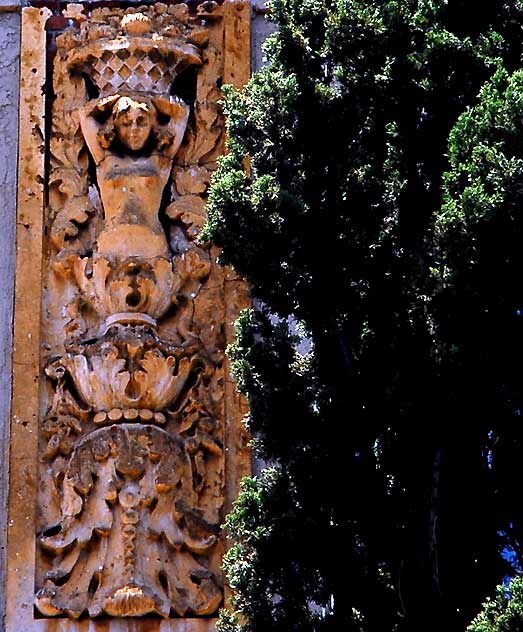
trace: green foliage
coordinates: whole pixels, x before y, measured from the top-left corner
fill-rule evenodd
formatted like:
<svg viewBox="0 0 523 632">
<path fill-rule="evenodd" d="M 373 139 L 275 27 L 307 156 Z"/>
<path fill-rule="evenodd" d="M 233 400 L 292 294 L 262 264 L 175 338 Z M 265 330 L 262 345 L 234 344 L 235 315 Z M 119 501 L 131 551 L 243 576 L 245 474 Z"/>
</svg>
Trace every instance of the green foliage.
<svg viewBox="0 0 523 632">
<path fill-rule="evenodd" d="M 496 595 L 493 600 L 489 600 L 484 604 L 484 609 L 467 629 L 467 632 L 520 632 L 523 628 L 523 577 L 516 577 L 510 584 L 508 588 L 504 586 L 498 586 L 496 590 Z"/>
<path fill-rule="evenodd" d="M 496 500 L 491 506 L 500 527 L 521 566 L 523 517 L 512 501 L 519 492 L 519 481 L 514 464 L 520 459 L 522 442 L 520 418 L 523 405 L 521 386 L 521 360 L 523 293 L 520 280 L 522 267 L 523 209 L 523 71 L 511 73 L 501 67 L 481 90 L 477 103 L 460 116 L 450 136 L 450 169 L 445 178 L 443 203 L 435 225 L 434 253 L 442 288 L 433 300 L 433 314 L 438 326 L 440 357 L 448 375 L 455 376 L 467 371 L 469 383 L 483 395 L 477 400 L 476 422 L 489 429 L 490 488 Z"/>
<path fill-rule="evenodd" d="M 233 600 L 235 609 L 252 622 L 256 622 L 253 629 L 271 629 L 273 620 L 277 620 L 289 630 L 300 629 L 296 626 L 313 621 L 314 616 L 307 604 L 307 595 L 316 590 L 314 579 L 302 575 L 294 561 L 299 552 L 299 545 L 306 539 L 303 532 L 307 532 L 307 538 L 315 538 L 314 530 L 307 530 L 307 524 L 302 524 L 299 534 L 296 528 L 296 518 L 301 513 L 290 480 L 280 471 L 268 468 L 259 480 L 253 479 L 244 480 L 241 493 L 235 508 L 227 519 L 226 526 L 236 542 L 226 555 L 224 567 L 231 581 L 231 587 L 235 593 Z M 269 572 L 263 560 L 275 546 L 280 553 L 279 573 Z M 238 619 L 225 614 L 220 624 L 219 632 L 232 632 L 238 629 Z M 281 597 L 282 593 L 287 596 L 284 603 Z M 256 594 L 256 600 L 251 599 Z"/>
<path fill-rule="evenodd" d="M 251 283 L 256 307 L 241 316 L 237 342 L 230 351 L 238 384 L 250 403 L 249 421 L 258 455 L 272 466 L 268 472 L 247 482 L 227 525 L 234 543 L 227 559 L 228 579 L 237 590 L 232 613 L 222 614 L 221 632 L 462 631 L 508 568 L 497 551 L 509 542 L 518 555 L 523 516 L 514 505 L 517 464 L 523 438 L 514 422 L 520 411 L 521 297 L 521 146 L 520 67 L 523 50 L 523 17 L 519 3 L 493 0 L 480 7 L 471 0 L 272 0 L 271 11 L 278 30 L 266 43 L 267 66 L 239 93 L 227 89 L 224 108 L 228 123 L 228 154 L 219 163 L 210 193 L 208 223 L 201 237 L 222 247 L 221 262 L 230 263 Z M 306 354 L 296 351 L 305 336 Z"/>
<path fill-rule="evenodd" d="M 521 234 L 520 207 L 521 203 L 523 164 L 523 120 L 521 114 L 523 102 L 523 74 L 520 70 L 510 76 L 505 70 L 500 69 L 482 89 L 479 98 L 479 104 L 465 112 L 459 119 L 450 136 L 450 156 L 451 169 L 446 176 L 444 203 L 436 225 L 437 234 L 440 244 L 440 259 L 444 266 L 443 273 L 445 280 L 454 284 L 459 281 L 451 276 L 457 273 L 470 275 L 475 268 L 485 268 L 486 264 L 481 258 L 488 257 L 488 265 L 505 266 L 499 273 L 504 277 L 518 262 L 512 258 L 518 255 L 516 241 Z M 496 256 L 505 260 L 496 264 L 492 251 L 483 246 L 495 244 L 491 231 L 495 231 L 500 241 Z M 515 248 L 516 253 L 510 252 L 510 245 Z"/>
</svg>

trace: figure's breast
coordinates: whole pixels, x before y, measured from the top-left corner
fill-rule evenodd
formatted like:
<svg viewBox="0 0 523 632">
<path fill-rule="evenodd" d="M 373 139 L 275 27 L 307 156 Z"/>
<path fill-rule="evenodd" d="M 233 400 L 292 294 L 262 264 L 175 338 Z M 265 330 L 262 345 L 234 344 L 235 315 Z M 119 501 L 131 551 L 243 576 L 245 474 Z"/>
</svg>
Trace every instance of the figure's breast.
<svg viewBox="0 0 523 632">
<path fill-rule="evenodd" d="M 127 156 L 122 157 L 112 154 L 108 154 L 104 160 L 100 162 L 97 168 L 98 181 L 99 185 L 104 185 L 122 190 L 122 187 L 131 186 L 135 188 L 146 187 L 162 191 L 167 181 L 170 172 L 169 168 L 166 169 L 162 157 L 155 154 L 147 157 L 132 158 Z"/>
<path fill-rule="evenodd" d="M 153 178 L 161 176 L 158 169 L 154 161 L 145 161 L 121 162 L 115 160 L 108 164 L 105 173 L 105 178 L 108 180 L 117 180 L 121 178 Z"/>
<path fill-rule="evenodd" d="M 158 213 L 161 199 L 168 177 L 168 171 L 162 168 L 161 163 L 156 155 L 145 158 L 134 159 L 109 155 L 98 165 L 98 183 L 107 220 L 111 218 L 114 213 L 119 213 L 124 211 L 131 201 L 134 208 L 139 209 L 147 215 Z"/>
</svg>

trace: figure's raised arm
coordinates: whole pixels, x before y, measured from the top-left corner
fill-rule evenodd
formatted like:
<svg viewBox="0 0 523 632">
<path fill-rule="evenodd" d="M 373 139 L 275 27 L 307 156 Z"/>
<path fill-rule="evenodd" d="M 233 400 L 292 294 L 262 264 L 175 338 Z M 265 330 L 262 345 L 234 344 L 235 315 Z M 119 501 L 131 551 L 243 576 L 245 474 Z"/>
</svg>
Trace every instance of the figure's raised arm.
<svg viewBox="0 0 523 632">
<path fill-rule="evenodd" d="M 164 154 L 171 158 L 176 154 L 182 142 L 185 132 L 189 115 L 189 106 L 182 100 L 178 97 L 172 96 L 168 98 L 161 97 L 153 99 L 154 105 L 160 114 L 168 117 L 167 123 L 159 125 L 159 128 L 164 130 L 171 134 L 173 138 L 172 142 L 163 151 Z"/>
<path fill-rule="evenodd" d="M 83 135 L 89 150 L 94 159 L 97 164 L 105 157 L 106 151 L 100 143 L 99 137 L 99 133 L 103 126 L 96 118 L 112 108 L 119 97 L 115 96 L 92 102 L 88 102 L 84 107 L 79 110 L 79 120 Z"/>
</svg>

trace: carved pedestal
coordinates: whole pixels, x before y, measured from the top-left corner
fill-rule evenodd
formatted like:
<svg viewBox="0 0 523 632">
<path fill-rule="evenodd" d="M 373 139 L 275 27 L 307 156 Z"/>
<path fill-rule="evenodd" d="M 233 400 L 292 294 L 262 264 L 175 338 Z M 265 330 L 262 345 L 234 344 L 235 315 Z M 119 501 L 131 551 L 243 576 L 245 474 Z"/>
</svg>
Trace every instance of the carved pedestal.
<svg viewBox="0 0 523 632">
<path fill-rule="evenodd" d="M 237 492 L 240 478 L 249 471 L 247 439 L 240 423 L 244 411 L 231 383 L 224 351 L 232 336 L 232 321 L 248 300 L 245 286 L 230 272 L 216 266 L 216 252 L 196 240 L 205 218 L 206 191 L 217 159 L 223 151 L 224 127 L 218 104 L 222 82 L 242 85 L 248 78 L 249 5 L 228 0 L 222 5 L 206 1 L 193 10 L 182 4 L 88 11 L 78 4 L 68 6 L 64 14 L 72 26 L 56 39 L 56 55 L 46 84 L 45 31 L 49 10 L 24 9 L 23 27 L 13 414 L 11 438 L 8 561 L 7 630 L 211 631 L 225 595 L 220 562 L 225 548 L 220 525 Z M 45 110 L 53 113 L 47 127 L 44 120 Z"/>
</svg>

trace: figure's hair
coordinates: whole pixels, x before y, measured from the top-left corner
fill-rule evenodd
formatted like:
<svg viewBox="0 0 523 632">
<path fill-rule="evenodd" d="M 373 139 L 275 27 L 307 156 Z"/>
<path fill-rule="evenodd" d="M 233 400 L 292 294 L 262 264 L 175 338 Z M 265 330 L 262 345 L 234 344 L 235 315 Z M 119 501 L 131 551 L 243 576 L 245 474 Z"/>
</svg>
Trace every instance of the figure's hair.
<svg viewBox="0 0 523 632">
<path fill-rule="evenodd" d="M 160 127 L 158 119 L 158 113 L 152 101 L 141 96 L 139 101 L 126 96 L 121 96 L 113 106 L 110 116 L 97 134 L 98 141 L 101 147 L 108 150 L 114 143 L 116 136 L 116 121 L 118 116 L 132 108 L 137 108 L 142 109 L 150 115 L 152 124 L 151 135 L 156 142 L 156 146 L 160 151 L 169 146 L 172 142 L 174 137 L 172 133 L 167 130 Z"/>
</svg>

